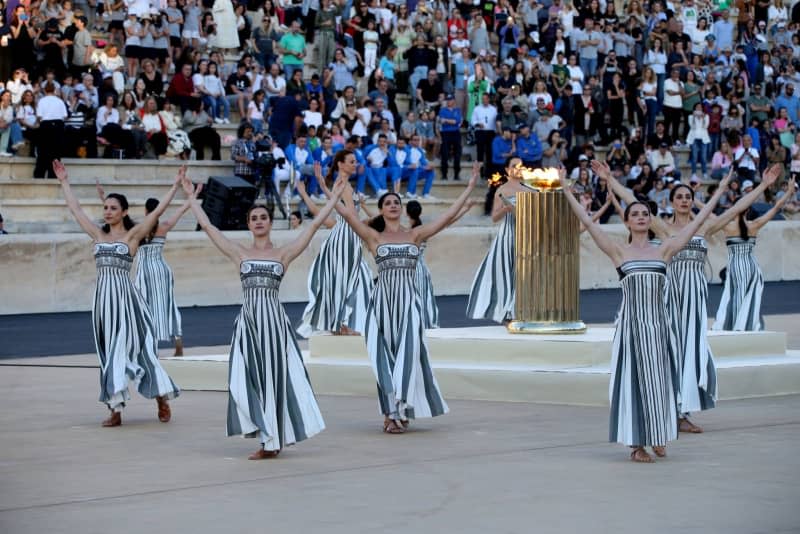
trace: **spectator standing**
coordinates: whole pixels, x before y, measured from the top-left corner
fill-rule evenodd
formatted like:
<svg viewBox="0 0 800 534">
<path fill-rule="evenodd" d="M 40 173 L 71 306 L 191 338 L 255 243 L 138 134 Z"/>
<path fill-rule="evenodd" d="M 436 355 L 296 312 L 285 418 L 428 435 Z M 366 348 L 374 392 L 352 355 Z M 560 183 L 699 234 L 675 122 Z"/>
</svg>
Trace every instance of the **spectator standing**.
<svg viewBox="0 0 800 534">
<path fill-rule="evenodd" d="M 278 50 L 283 56 L 283 65 L 286 76 L 290 79 L 294 70 L 303 70 L 303 63 L 306 53 L 306 40 L 300 33 L 300 21 L 296 19 L 291 22 L 290 31 L 282 36 L 278 44 Z"/>
<path fill-rule="evenodd" d="M 441 166 L 442 180 L 447 180 L 448 168 L 448 161 L 452 152 L 453 162 L 454 180 L 459 180 L 462 151 L 460 128 L 463 120 L 460 110 L 457 108 L 454 96 L 451 94 L 446 96 L 446 105 L 439 113 L 440 132 L 442 141 L 441 146 Z"/>
<path fill-rule="evenodd" d="M 671 69 L 670 78 L 664 82 L 664 92 L 663 109 L 665 128 L 667 134 L 671 136 L 676 145 L 679 145 L 681 119 L 683 114 L 683 93 L 684 95 L 683 83 L 680 79 L 680 74 L 678 69 Z"/>
<path fill-rule="evenodd" d="M 51 169 L 53 160 L 60 158 L 64 139 L 64 122 L 67 117 L 67 109 L 63 101 L 55 95 L 55 86 L 51 83 L 47 83 L 44 88 L 45 96 L 37 103 L 37 115 L 40 124 L 37 136 L 37 157 L 33 175 L 36 178 L 56 177 Z"/>
<path fill-rule="evenodd" d="M 475 130 L 475 139 L 477 160 L 483 164 L 483 174 L 484 178 L 488 178 L 489 174 L 490 164 L 492 160 L 492 144 L 496 131 L 497 108 L 490 103 L 490 95 L 484 92 L 481 98 L 481 104 L 473 109 L 470 124 Z"/>
<path fill-rule="evenodd" d="M 688 124 L 689 130 L 686 141 L 691 150 L 690 161 L 691 165 L 692 179 L 697 179 L 697 163 L 700 162 L 702 173 L 702 178 L 707 180 L 707 160 L 708 148 L 710 145 L 710 138 L 708 133 L 709 117 L 704 111 L 702 103 L 695 104 L 692 114 L 688 118 Z"/>
</svg>

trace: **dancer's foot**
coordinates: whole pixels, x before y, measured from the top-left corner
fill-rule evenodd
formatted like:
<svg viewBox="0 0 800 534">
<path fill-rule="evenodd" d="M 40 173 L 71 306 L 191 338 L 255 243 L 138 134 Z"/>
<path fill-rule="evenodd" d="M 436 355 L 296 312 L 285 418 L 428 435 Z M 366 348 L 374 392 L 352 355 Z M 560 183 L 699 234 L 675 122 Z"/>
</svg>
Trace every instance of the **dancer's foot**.
<svg viewBox="0 0 800 534">
<path fill-rule="evenodd" d="M 158 407 L 158 417 L 159 421 L 165 423 L 170 421 L 171 417 L 171 410 L 167 398 L 159 396 L 156 399 Z"/>
<path fill-rule="evenodd" d="M 630 459 L 635 462 L 642 463 L 652 463 L 654 462 L 653 458 L 649 455 L 643 447 L 638 447 L 630 454 Z"/>
<path fill-rule="evenodd" d="M 665 446 L 652 446 L 653 453 L 659 458 L 663 458 L 667 456 Z"/>
<path fill-rule="evenodd" d="M 174 356 L 179 357 L 184 355 L 183 350 L 183 344 L 182 337 L 176 337 L 175 340 L 175 351 Z"/>
<path fill-rule="evenodd" d="M 394 420 L 387 417 L 384 422 L 383 429 L 384 432 L 390 434 L 402 434 L 405 432 L 405 428 L 399 424 Z"/>
<path fill-rule="evenodd" d="M 102 422 L 102 427 L 112 427 L 121 426 L 121 412 L 112 411 L 110 416 Z"/>
<path fill-rule="evenodd" d="M 248 457 L 249 460 L 261 460 L 273 458 L 277 457 L 280 451 L 279 450 L 269 451 L 265 450 L 262 448 L 257 451 L 249 456 Z"/>
<path fill-rule="evenodd" d="M 686 433 L 694 433 L 696 434 L 703 433 L 703 429 L 700 427 L 694 424 L 686 418 L 679 418 L 679 431 Z"/>
<path fill-rule="evenodd" d="M 338 335 L 353 336 L 357 336 L 360 334 L 346 325 L 344 324 L 343 323 L 340 327 L 339 331 L 337 333 Z"/>
</svg>

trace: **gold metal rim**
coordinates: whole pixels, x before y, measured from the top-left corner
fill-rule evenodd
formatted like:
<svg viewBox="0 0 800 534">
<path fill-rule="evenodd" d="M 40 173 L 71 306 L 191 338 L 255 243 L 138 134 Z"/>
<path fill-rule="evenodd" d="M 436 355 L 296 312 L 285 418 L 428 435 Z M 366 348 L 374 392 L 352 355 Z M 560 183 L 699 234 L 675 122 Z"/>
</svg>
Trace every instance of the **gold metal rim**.
<svg viewBox="0 0 800 534">
<path fill-rule="evenodd" d="M 556 322 L 540 322 L 518 321 L 511 321 L 507 326 L 508 333 L 521 334 L 577 334 L 584 333 L 587 329 L 584 321 Z"/>
</svg>

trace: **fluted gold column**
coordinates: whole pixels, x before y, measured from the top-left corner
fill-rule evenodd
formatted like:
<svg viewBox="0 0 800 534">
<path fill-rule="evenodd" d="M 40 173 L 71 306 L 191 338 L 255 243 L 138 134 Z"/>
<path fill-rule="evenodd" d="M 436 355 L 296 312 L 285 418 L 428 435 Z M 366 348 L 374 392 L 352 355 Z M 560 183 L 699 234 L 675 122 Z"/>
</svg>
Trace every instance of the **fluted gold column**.
<svg viewBox="0 0 800 534">
<path fill-rule="evenodd" d="M 508 330 L 513 333 L 580 333 L 586 331 L 586 327 L 579 317 L 579 220 L 571 211 L 562 190 L 553 189 L 536 192 L 517 193 L 515 246 L 516 250 L 516 286 L 515 319 L 508 324 Z"/>
</svg>

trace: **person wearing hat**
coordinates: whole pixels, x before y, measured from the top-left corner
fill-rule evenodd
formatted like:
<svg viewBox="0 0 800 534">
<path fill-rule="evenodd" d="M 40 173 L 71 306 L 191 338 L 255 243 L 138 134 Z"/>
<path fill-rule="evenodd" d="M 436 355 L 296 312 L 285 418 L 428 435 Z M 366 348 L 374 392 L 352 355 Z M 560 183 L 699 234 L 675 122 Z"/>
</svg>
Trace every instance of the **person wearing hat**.
<svg viewBox="0 0 800 534">
<path fill-rule="evenodd" d="M 448 168 L 448 162 L 451 152 L 453 159 L 454 180 L 459 180 L 462 152 L 461 135 L 460 130 L 463 119 L 461 112 L 456 105 L 455 99 L 452 94 L 448 94 L 445 100 L 447 105 L 439 112 L 439 116 L 441 139 L 441 170 L 442 180 L 447 180 Z"/>
</svg>

